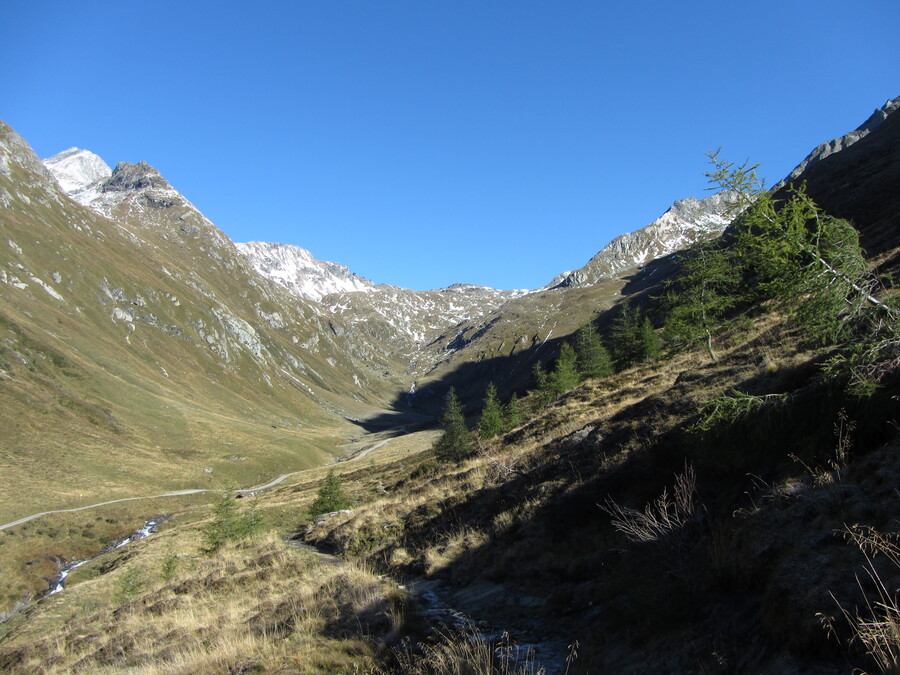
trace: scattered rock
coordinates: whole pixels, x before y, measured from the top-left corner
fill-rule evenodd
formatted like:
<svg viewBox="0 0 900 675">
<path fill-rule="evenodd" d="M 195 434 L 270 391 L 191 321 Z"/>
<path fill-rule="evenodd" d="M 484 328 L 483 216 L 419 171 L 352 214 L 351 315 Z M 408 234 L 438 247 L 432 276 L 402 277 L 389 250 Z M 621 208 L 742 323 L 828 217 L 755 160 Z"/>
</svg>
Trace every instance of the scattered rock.
<svg viewBox="0 0 900 675">
<path fill-rule="evenodd" d="M 340 510 L 338 511 L 318 515 L 314 519 L 314 525 L 318 526 L 323 524 L 332 518 L 341 515 L 352 515 L 352 510 Z"/>
</svg>

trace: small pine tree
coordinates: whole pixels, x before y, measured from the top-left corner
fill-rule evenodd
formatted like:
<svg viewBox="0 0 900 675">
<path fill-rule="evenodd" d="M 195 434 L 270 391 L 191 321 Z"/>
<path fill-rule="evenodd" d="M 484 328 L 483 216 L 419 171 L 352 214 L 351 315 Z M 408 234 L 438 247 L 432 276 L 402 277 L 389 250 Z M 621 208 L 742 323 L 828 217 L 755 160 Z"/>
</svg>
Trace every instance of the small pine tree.
<svg viewBox="0 0 900 675">
<path fill-rule="evenodd" d="M 628 367 L 636 362 L 635 338 L 636 330 L 636 314 L 633 308 L 629 303 L 624 303 L 612 324 L 610 330 L 611 349 L 617 369 L 621 370 Z"/>
<path fill-rule="evenodd" d="M 177 553 L 176 555 L 169 547 L 162 561 L 160 577 L 162 581 L 167 582 L 171 580 L 175 577 L 177 571 L 179 560 Z"/>
<path fill-rule="evenodd" d="M 560 354 L 556 362 L 554 369 L 549 376 L 549 384 L 555 399 L 578 386 L 580 380 L 577 369 L 576 364 L 577 357 L 574 349 L 570 343 L 564 343 L 561 348 Z"/>
<path fill-rule="evenodd" d="M 524 419 L 524 412 L 516 394 L 513 392 L 504 409 L 504 431 L 508 431 L 520 425 Z"/>
<path fill-rule="evenodd" d="M 328 473 L 318 491 L 317 496 L 309 508 L 310 517 L 342 510 L 349 508 L 350 502 L 344 492 L 340 479 L 332 469 Z"/>
<path fill-rule="evenodd" d="M 446 405 L 442 417 L 443 434 L 435 443 L 433 447 L 437 457 L 443 461 L 460 462 L 474 451 L 469 431 L 466 425 L 461 405 L 456 395 L 455 390 L 451 387 L 448 393 Z"/>
<path fill-rule="evenodd" d="M 206 542 L 205 552 L 212 553 L 219 549 L 224 543 L 241 539 L 251 536 L 257 533 L 261 525 L 261 516 L 255 503 L 246 514 L 241 514 L 233 487 L 227 487 L 224 491 L 224 496 L 213 508 L 213 519 L 204 530 L 204 538 Z"/>
<path fill-rule="evenodd" d="M 501 433 L 504 427 L 503 412 L 501 405 L 497 398 L 496 388 L 492 382 L 488 386 L 486 392 L 481 417 L 479 423 L 479 432 L 482 438 L 486 440 L 494 437 Z"/>
<path fill-rule="evenodd" d="M 531 397 L 532 405 L 532 410 L 539 410 L 547 406 L 554 400 L 555 396 L 550 385 L 549 377 L 541 362 L 537 362 L 534 366 L 532 371 L 535 387 Z"/>
<path fill-rule="evenodd" d="M 660 340 L 649 319 L 645 315 L 641 321 L 638 334 L 638 360 L 644 362 L 650 362 L 658 360 L 661 354 L 661 347 Z"/>
<path fill-rule="evenodd" d="M 123 604 L 134 600 L 140 592 L 144 589 L 145 583 L 142 570 L 135 566 L 131 566 L 119 579 L 117 593 L 117 601 Z"/>
<path fill-rule="evenodd" d="M 581 327 L 576 333 L 574 346 L 577 357 L 577 368 L 582 377 L 589 378 L 602 378 L 613 374 L 613 366 L 611 356 L 604 346 L 592 322 L 589 322 Z"/>
</svg>

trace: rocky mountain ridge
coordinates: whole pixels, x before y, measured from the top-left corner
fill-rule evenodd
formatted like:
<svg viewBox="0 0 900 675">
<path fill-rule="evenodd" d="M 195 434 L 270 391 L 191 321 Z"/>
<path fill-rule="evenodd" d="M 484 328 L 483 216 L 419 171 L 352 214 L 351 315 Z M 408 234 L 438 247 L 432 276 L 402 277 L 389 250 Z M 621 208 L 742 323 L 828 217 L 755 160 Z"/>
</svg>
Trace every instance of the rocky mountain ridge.
<svg viewBox="0 0 900 675">
<path fill-rule="evenodd" d="M 684 249 L 704 239 L 712 238 L 721 234 L 738 213 L 739 194 L 730 192 L 721 192 L 699 200 L 691 197 L 677 201 L 659 218 L 643 228 L 618 236 L 602 249 L 581 269 L 560 274 L 547 287 L 581 286 L 594 284 L 603 279 L 612 279 L 651 261 Z"/>
<path fill-rule="evenodd" d="M 309 251 L 298 246 L 286 244 L 252 241 L 244 243 L 236 243 L 238 250 L 246 256 L 255 270 L 262 275 L 271 279 L 296 295 L 315 302 L 320 302 L 324 296 L 343 292 L 371 292 L 376 290 L 375 284 L 367 279 L 351 273 L 347 267 L 338 263 L 317 260 Z"/>
<path fill-rule="evenodd" d="M 778 190 L 790 183 L 794 182 L 809 169 L 824 159 L 832 155 L 848 148 L 855 143 L 864 138 L 879 126 L 893 113 L 900 107 L 900 97 L 886 100 L 884 105 L 875 110 L 869 118 L 854 130 L 837 138 L 830 140 L 819 145 L 809 153 L 806 158 L 792 170 L 790 174 L 776 184 L 773 189 Z"/>
<path fill-rule="evenodd" d="M 532 347 L 554 333 L 576 328 L 551 316 L 561 312 L 575 316 L 566 306 L 568 298 L 563 289 L 593 287 L 598 309 L 615 300 L 614 280 L 650 261 L 684 249 L 700 240 L 718 236 L 736 214 L 737 194 L 721 193 L 699 200 L 690 197 L 679 201 L 651 225 L 615 238 L 578 271 L 561 273 L 548 286 L 535 290 L 501 290 L 463 283 L 442 289 L 416 291 L 386 284 L 375 285 L 338 264 L 316 260 L 311 253 L 299 247 L 261 242 L 237 245 L 258 272 L 284 286 L 297 296 L 314 300 L 352 329 L 356 337 L 364 336 L 391 347 L 395 356 L 409 365 L 404 374 L 414 382 L 456 362 L 456 352 L 467 351 L 511 317 L 515 317 L 513 333 L 473 358 L 485 358 L 488 353 L 498 355 L 512 343 L 512 350 Z"/>
</svg>

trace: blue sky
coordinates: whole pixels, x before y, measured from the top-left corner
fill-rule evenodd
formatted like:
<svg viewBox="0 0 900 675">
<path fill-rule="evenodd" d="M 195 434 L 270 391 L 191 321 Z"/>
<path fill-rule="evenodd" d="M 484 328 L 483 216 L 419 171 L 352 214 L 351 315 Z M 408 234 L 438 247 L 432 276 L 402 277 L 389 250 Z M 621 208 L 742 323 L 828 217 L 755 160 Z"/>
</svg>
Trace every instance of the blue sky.
<svg viewBox="0 0 900 675">
<path fill-rule="evenodd" d="M 726 157 L 763 163 L 762 174 L 775 183 L 819 143 L 852 130 L 887 99 L 900 95 L 900 2 L 891 1 L 655 2 L 408 1 L 172 2 L 135 3 L 7 0 L 0 7 L 0 115 L 44 158 L 74 145 L 94 151 L 109 163 L 147 161 L 233 239 L 277 241 L 302 246 L 321 259 L 337 261 L 374 281 L 424 290 L 463 281 L 505 288 L 538 288 L 560 271 L 579 267 L 616 235 L 645 226 L 680 198 L 705 196 L 705 152 L 721 146 Z"/>
</svg>

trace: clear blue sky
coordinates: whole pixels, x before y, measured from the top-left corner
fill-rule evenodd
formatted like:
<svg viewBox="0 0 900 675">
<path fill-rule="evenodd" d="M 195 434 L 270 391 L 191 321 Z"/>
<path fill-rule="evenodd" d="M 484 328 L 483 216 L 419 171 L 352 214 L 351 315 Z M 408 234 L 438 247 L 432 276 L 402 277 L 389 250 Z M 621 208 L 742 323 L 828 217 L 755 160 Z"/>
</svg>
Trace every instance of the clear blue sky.
<svg viewBox="0 0 900 675">
<path fill-rule="evenodd" d="M 888 98 L 900 95 L 900 4 L 897 0 L 728 2 L 374 1 L 137 2 L 6 0 L 0 4 L 0 115 L 44 158 L 74 145 L 94 151 L 110 163 L 146 160 L 235 241 L 264 240 L 297 244 L 375 281 L 423 289 L 464 281 L 505 288 L 538 288 L 560 271 L 579 267 L 616 235 L 645 226 L 681 197 L 705 195 L 705 151 L 721 146 L 729 159 L 761 161 L 770 184 L 785 176 L 815 145 L 853 129 Z"/>
</svg>

